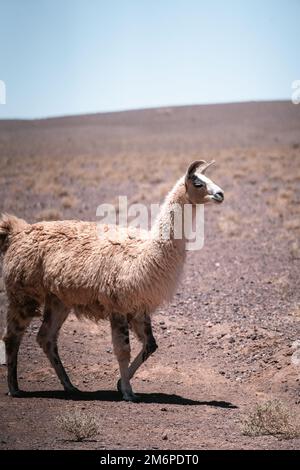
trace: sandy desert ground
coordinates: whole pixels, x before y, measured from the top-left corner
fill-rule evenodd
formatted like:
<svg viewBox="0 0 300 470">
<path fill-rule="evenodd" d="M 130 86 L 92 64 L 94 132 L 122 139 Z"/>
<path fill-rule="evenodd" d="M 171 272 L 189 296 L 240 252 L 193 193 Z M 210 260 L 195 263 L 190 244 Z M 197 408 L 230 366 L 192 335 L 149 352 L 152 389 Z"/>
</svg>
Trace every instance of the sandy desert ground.
<svg viewBox="0 0 300 470">
<path fill-rule="evenodd" d="M 21 348 L 19 368 L 20 386 L 29 393 L 23 398 L 14 399 L 7 396 L 6 367 L 0 366 L 0 449 L 295 449 L 300 447 L 300 438 L 284 439 L 274 436 L 247 436 L 243 434 L 242 422 L 254 406 L 268 400 L 278 399 L 287 406 L 296 422 L 300 415 L 300 367 L 293 364 L 293 343 L 300 338 L 300 107 L 287 102 L 268 102 L 167 108 L 28 121 L 0 121 L 0 210 L 13 213 L 30 221 L 75 218 L 94 221 L 97 204 L 104 202 L 116 203 L 118 195 L 128 195 L 130 202 L 159 203 L 191 161 L 197 159 L 215 159 L 218 163 L 208 174 L 225 190 L 225 203 L 205 209 L 205 246 L 201 251 L 188 253 L 183 279 L 171 304 L 158 310 L 152 319 L 159 348 L 133 379 L 134 390 L 140 394 L 140 403 L 122 402 L 116 388 L 118 368 L 112 352 L 108 324 L 104 322 L 98 325 L 70 316 L 60 334 L 60 348 L 63 361 L 75 385 L 87 393 L 76 399 L 67 399 L 55 375 L 35 340 L 40 320 L 35 320 L 27 332 Z M 77 409 L 96 418 L 101 429 L 95 441 L 75 443 L 59 427 L 56 417 Z M 5 322 L 6 299 L 3 282 L 0 277 L 0 326 L 2 332 Z M 139 346 L 133 339 L 133 355 Z"/>
</svg>

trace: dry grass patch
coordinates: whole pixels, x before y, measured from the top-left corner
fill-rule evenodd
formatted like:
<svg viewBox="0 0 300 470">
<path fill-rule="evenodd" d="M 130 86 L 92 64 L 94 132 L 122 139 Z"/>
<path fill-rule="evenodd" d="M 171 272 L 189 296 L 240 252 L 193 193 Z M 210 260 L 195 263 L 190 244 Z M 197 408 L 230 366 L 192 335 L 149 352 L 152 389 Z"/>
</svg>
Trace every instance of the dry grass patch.
<svg viewBox="0 0 300 470">
<path fill-rule="evenodd" d="M 284 223 L 284 227 L 288 230 L 300 230 L 300 218 L 293 218 L 295 219 L 286 220 Z"/>
<path fill-rule="evenodd" d="M 99 427 L 97 422 L 93 416 L 87 414 L 80 411 L 66 413 L 66 414 L 57 418 L 57 423 L 61 430 L 65 432 L 71 436 L 72 440 L 79 442 L 86 440 L 94 439 L 99 433 Z"/>
<path fill-rule="evenodd" d="M 298 240 L 294 240 L 296 241 L 293 241 L 290 247 L 290 252 L 292 259 L 300 259 L 300 246 Z"/>
<path fill-rule="evenodd" d="M 270 435 L 285 439 L 292 439 L 300 436 L 299 418 L 292 414 L 288 408 L 280 400 L 270 400 L 262 404 L 257 404 L 253 410 L 245 419 L 242 426 L 243 434 L 253 437 L 266 435 Z"/>
<path fill-rule="evenodd" d="M 289 314 L 293 316 L 298 317 L 300 318 L 300 303 L 299 305 L 295 304 L 294 308 L 292 308 Z"/>
</svg>

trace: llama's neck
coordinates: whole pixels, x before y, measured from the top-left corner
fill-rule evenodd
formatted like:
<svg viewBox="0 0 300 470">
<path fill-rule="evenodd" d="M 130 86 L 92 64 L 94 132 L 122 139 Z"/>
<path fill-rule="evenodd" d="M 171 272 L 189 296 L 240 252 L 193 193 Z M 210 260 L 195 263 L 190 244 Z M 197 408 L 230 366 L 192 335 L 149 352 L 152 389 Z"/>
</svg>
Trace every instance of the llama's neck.
<svg viewBox="0 0 300 470">
<path fill-rule="evenodd" d="M 180 250 L 184 251 L 187 238 L 189 235 L 188 230 L 186 230 L 187 226 L 185 219 L 186 213 L 184 205 L 189 204 L 189 201 L 186 195 L 185 179 L 182 177 L 177 182 L 173 188 L 166 197 L 161 209 L 152 229 L 152 235 L 161 242 L 171 243 Z M 192 230 L 192 219 L 190 225 Z"/>
</svg>

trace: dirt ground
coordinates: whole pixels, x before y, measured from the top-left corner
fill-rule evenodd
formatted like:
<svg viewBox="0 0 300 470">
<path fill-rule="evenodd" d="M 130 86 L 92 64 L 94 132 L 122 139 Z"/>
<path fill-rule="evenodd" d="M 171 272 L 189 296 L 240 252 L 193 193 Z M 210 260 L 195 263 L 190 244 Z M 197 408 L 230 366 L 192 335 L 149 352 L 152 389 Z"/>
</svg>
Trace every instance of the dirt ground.
<svg viewBox="0 0 300 470">
<path fill-rule="evenodd" d="M 188 253 L 183 279 L 171 304 L 158 310 L 152 318 L 159 349 L 139 371 L 132 382 L 134 390 L 140 395 L 140 403 L 122 402 L 116 388 L 118 369 L 111 347 L 110 331 L 105 321 L 98 325 L 70 316 L 63 327 L 60 337 L 61 356 L 74 384 L 87 393 L 81 397 L 68 400 L 35 339 L 40 320 L 35 320 L 27 331 L 20 350 L 19 375 L 21 389 L 29 392 L 22 398 L 11 398 L 6 395 L 6 366 L 0 366 L 0 449 L 300 449 L 300 438 L 283 439 L 273 436 L 248 437 L 242 431 L 243 420 L 255 405 L 276 398 L 287 405 L 296 421 L 300 414 L 300 365 L 293 364 L 293 343 L 300 338 L 300 189 L 300 107 L 287 102 L 270 102 L 169 108 L 29 121 L 0 121 L 0 210 L 13 213 L 32 222 L 43 219 L 72 218 L 95 220 L 97 205 L 103 202 L 116 203 L 118 195 L 128 195 L 131 202 L 159 203 L 193 159 L 215 159 L 217 164 L 208 174 L 225 190 L 225 203 L 205 208 L 205 245 L 201 251 Z M 70 440 L 57 424 L 57 418 L 75 410 L 80 410 L 99 421 L 100 433 L 94 441 L 78 443 Z M 0 278 L 0 330 L 4 329 L 6 301 L 3 283 Z M 133 338 L 133 356 L 140 347 Z"/>
</svg>

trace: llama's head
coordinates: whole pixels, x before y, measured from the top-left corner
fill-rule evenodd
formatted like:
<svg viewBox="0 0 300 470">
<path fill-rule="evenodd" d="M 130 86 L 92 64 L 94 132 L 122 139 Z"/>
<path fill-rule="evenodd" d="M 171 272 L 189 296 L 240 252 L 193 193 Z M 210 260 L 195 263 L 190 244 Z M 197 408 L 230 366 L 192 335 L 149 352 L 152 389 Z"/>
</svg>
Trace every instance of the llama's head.
<svg viewBox="0 0 300 470">
<path fill-rule="evenodd" d="M 224 194 L 223 190 L 204 174 L 208 167 L 214 163 L 214 161 L 208 163 L 202 160 L 192 163 L 188 168 L 185 178 L 185 182 L 187 194 L 189 201 L 194 204 L 204 204 L 208 202 L 214 202 L 219 203 L 223 202 L 224 198 Z"/>
</svg>

